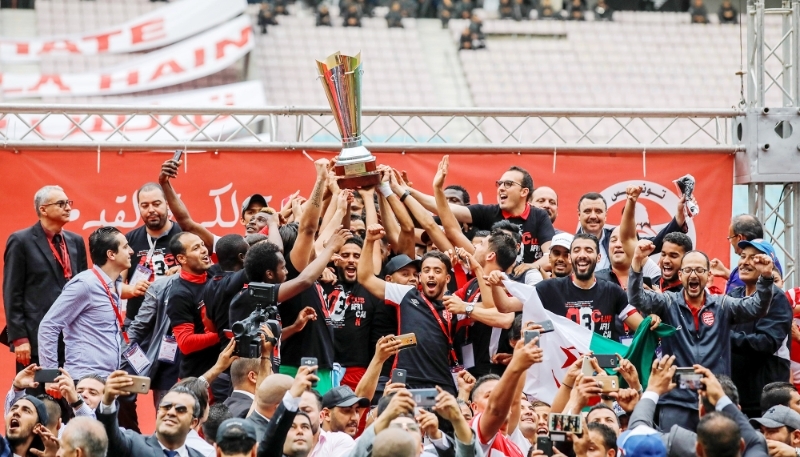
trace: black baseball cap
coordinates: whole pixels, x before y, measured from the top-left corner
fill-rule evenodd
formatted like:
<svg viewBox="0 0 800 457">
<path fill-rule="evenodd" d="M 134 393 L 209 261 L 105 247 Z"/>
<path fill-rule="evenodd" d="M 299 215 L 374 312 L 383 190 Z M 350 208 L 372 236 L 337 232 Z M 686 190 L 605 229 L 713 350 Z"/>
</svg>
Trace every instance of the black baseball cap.
<svg viewBox="0 0 800 457">
<path fill-rule="evenodd" d="M 370 405 L 370 400 L 366 398 L 356 396 L 354 392 L 349 386 L 344 385 L 333 388 L 324 395 L 322 400 L 323 408 L 344 407 L 350 407 L 357 404 L 361 407 L 366 407 Z"/>
<path fill-rule="evenodd" d="M 41 424 L 46 426 L 49 420 L 49 416 L 44 402 L 37 398 L 31 395 L 24 395 L 16 400 L 13 404 L 15 404 L 22 400 L 26 400 L 30 402 L 34 407 L 37 413 L 37 422 Z"/>
<path fill-rule="evenodd" d="M 415 260 L 404 254 L 400 254 L 391 259 L 385 266 L 385 271 L 388 276 L 407 266 L 412 264 L 418 271 L 420 268 L 420 264 L 419 260 Z"/>
<path fill-rule="evenodd" d="M 225 440 L 240 440 L 246 438 L 258 441 L 255 428 L 252 422 L 246 419 L 236 418 L 232 418 L 226 420 L 221 423 L 217 431 L 216 442 L 221 442 Z"/>
<path fill-rule="evenodd" d="M 253 194 L 245 199 L 242 205 L 241 210 L 242 217 L 251 204 L 256 203 L 261 203 L 264 208 L 268 206 L 266 199 L 260 194 Z"/>
</svg>

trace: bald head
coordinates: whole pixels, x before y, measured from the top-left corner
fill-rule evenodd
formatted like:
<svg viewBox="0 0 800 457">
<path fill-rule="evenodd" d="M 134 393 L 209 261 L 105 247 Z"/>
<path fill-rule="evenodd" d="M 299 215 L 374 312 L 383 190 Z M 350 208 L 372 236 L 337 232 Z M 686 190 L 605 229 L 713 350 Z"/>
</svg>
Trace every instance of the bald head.
<svg viewBox="0 0 800 457">
<path fill-rule="evenodd" d="M 417 447 L 417 443 L 408 431 L 403 430 L 402 428 L 391 427 L 385 429 L 378 434 L 374 440 L 372 455 L 374 457 L 418 457 L 420 451 Z"/>
<path fill-rule="evenodd" d="M 282 400 L 285 394 L 291 387 L 293 383 L 293 378 L 287 375 L 281 374 L 272 374 L 263 381 L 257 389 L 256 394 L 256 407 L 258 412 L 269 419 L 271 419 L 277 407 Z"/>
<path fill-rule="evenodd" d="M 558 198 L 556 193 L 551 187 L 542 186 L 535 189 L 531 196 L 532 204 L 535 207 L 540 208 L 546 211 L 553 224 L 558 216 Z"/>
<path fill-rule="evenodd" d="M 105 457 L 108 449 L 108 439 L 103 425 L 98 421 L 88 417 L 75 417 L 65 426 L 61 439 L 61 445 L 57 455 L 59 457 L 66 455 L 75 455 L 76 449 L 81 449 L 84 456 L 89 457 Z"/>
</svg>

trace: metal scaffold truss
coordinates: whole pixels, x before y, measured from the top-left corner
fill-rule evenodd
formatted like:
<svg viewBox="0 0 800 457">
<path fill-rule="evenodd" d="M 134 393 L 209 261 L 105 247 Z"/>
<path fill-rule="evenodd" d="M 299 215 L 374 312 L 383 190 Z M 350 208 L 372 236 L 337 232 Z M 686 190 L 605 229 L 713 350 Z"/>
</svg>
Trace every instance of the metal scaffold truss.
<svg viewBox="0 0 800 457">
<path fill-rule="evenodd" d="M 678 110 L 576 109 L 572 110 L 468 109 L 452 109 L 364 108 L 362 123 L 362 137 L 366 146 L 374 152 L 515 152 L 526 153 L 581 152 L 706 152 L 731 154 L 743 148 L 733 143 L 729 130 L 730 120 L 743 112 L 733 109 L 684 111 Z M 129 151 L 182 148 L 212 150 L 294 150 L 307 149 L 333 151 L 341 149 L 340 136 L 329 108 L 213 108 L 52 105 L 0 105 L 0 147 L 6 150 L 43 149 L 94 151 L 98 148 Z"/>
</svg>

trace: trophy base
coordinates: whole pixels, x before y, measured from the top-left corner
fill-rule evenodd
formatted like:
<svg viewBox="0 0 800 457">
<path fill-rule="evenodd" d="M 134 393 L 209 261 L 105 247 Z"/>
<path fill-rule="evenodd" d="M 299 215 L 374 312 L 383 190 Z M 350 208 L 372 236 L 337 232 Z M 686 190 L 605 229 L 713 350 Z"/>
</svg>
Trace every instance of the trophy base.
<svg viewBox="0 0 800 457">
<path fill-rule="evenodd" d="M 366 187 L 375 186 L 380 183 L 380 176 L 379 172 L 372 172 L 356 176 L 345 176 L 339 177 L 339 173 L 337 173 L 337 181 L 340 188 L 347 189 L 356 189 Z"/>
</svg>

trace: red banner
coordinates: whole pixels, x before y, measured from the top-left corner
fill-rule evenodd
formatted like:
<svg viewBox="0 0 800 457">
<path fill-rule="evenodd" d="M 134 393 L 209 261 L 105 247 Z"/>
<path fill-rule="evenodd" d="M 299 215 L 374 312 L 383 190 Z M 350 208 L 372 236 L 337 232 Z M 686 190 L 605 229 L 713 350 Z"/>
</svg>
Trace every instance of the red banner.
<svg viewBox="0 0 800 457">
<path fill-rule="evenodd" d="M 552 156 L 458 154 L 451 156 L 447 184 L 460 184 L 468 189 L 472 202 L 496 203 L 495 181 L 512 165 L 522 166 L 532 174 L 536 186 L 550 186 L 559 193 L 559 216 L 554 226 L 574 234 L 578 223 L 577 200 L 585 192 L 602 192 L 610 204 L 608 224 L 618 224 L 624 200 L 625 184 L 631 181 L 645 186 L 637 212 L 637 221 L 643 234 L 656 230 L 669 221 L 676 208 L 678 199 L 671 181 L 689 172 L 697 178 L 696 196 L 702 212 L 690 223 L 690 234 L 698 247 L 713 257 L 728 259 L 729 247 L 725 239 L 731 214 L 732 198 L 733 157 L 725 155 L 650 155 L 644 164 L 641 156 L 606 154 L 560 155 L 555 164 Z M 144 182 L 157 181 L 160 165 L 172 155 L 164 153 L 26 152 L 17 154 L 5 153 L 1 163 L 4 197 L 0 202 L 0 240 L 4 243 L 12 232 L 30 226 L 36 221 L 33 199 L 35 192 L 44 185 L 60 185 L 74 202 L 72 221 L 65 228 L 86 237 L 100 225 L 115 225 L 125 233 L 141 224 L 135 200 L 136 191 Z M 241 204 L 249 194 L 261 193 L 276 206 L 296 189 L 308 197 L 315 176 L 313 164 L 302 152 L 251 152 L 188 153 L 174 185 L 194 218 L 219 235 L 245 232 L 238 221 Z M 406 171 L 416 188 L 431 193 L 431 183 L 441 157 L 433 154 L 378 154 L 378 161 Z M 311 151 L 313 159 L 327 156 Z M 0 315 L 0 329 L 5 317 Z"/>
</svg>

